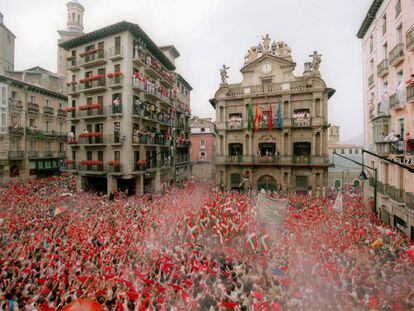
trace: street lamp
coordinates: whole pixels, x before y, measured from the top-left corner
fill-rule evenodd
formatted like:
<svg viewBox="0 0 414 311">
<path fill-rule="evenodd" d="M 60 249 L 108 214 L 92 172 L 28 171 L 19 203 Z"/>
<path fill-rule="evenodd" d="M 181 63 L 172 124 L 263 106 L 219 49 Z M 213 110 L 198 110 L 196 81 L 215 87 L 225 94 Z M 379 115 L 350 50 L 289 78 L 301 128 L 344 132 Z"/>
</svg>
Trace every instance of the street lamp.
<svg viewBox="0 0 414 311">
<path fill-rule="evenodd" d="M 354 163 L 361 166 L 362 170 L 359 176 L 359 180 L 360 180 L 364 181 L 369 179 L 368 178 L 366 174 L 364 169 L 368 169 L 374 171 L 374 176 L 367 170 L 367 171 L 371 177 L 372 178 L 374 179 L 374 209 L 376 214 L 378 215 L 377 202 L 377 185 L 378 183 L 377 168 L 372 167 L 368 166 L 363 163 L 354 160 L 343 155 L 339 154 L 335 151 L 333 153 L 333 161 L 334 162 L 334 156 L 336 155 Z M 335 164 L 333 163 L 333 167 Z"/>
</svg>

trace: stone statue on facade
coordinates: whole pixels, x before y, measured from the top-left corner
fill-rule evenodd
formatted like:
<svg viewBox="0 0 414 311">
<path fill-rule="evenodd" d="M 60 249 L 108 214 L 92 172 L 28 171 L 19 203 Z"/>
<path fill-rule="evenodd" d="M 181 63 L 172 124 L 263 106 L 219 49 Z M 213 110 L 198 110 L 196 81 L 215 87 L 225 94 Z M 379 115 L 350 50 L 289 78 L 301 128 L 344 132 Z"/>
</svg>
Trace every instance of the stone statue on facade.
<svg viewBox="0 0 414 311">
<path fill-rule="evenodd" d="M 270 51 L 270 46 L 271 40 L 269 36 L 269 34 L 265 34 L 267 35 L 262 36 L 263 46 L 263 52 L 266 53 Z"/>
<path fill-rule="evenodd" d="M 229 78 L 228 75 L 227 70 L 230 69 L 230 68 L 223 64 L 222 68 L 220 70 L 220 74 L 222 83 L 220 84 L 227 85 L 227 79 Z"/>
<path fill-rule="evenodd" d="M 311 66 L 312 71 L 317 72 L 318 72 L 320 67 L 321 61 L 321 56 L 323 56 L 316 51 L 314 51 L 313 54 L 309 55 L 309 57 L 312 57 L 312 61 Z"/>
<path fill-rule="evenodd" d="M 291 57 L 291 50 L 287 44 L 283 41 L 280 41 L 276 43 L 276 53 L 278 57 L 283 58 Z"/>
<path fill-rule="evenodd" d="M 271 54 L 274 56 L 276 56 L 277 45 L 275 41 L 273 41 L 271 47 Z"/>
<path fill-rule="evenodd" d="M 263 46 L 261 42 L 260 41 L 257 47 L 257 52 L 260 54 L 264 53 L 263 52 Z"/>
</svg>

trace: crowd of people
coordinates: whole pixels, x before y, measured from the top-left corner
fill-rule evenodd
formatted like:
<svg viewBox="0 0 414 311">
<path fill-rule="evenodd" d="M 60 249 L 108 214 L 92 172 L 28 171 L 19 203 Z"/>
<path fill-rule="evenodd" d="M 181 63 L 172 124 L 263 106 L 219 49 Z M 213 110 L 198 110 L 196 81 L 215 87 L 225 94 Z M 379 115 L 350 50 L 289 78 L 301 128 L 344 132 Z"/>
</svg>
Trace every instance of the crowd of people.
<svg viewBox="0 0 414 311">
<path fill-rule="evenodd" d="M 273 228 L 255 222 L 257 194 L 215 190 L 210 183 L 190 180 L 181 187 L 165 188 L 162 193 L 142 196 L 126 196 L 120 193 L 109 199 L 105 196 L 87 192 L 76 193 L 73 177 L 64 176 L 8 184 L 0 187 L 0 262 L 0 310 L 57 310 L 80 299 L 87 299 L 98 302 L 105 310 L 412 310 L 414 306 L 414 255 L 406 238 L 400 233 L 382 225 L 364 205 L 361 196 L 350 191 L 343 195 L 343 213 L 334 211 L 334 197 L 289 196 L 286 217 L 282 228 Z"/>
</svg>

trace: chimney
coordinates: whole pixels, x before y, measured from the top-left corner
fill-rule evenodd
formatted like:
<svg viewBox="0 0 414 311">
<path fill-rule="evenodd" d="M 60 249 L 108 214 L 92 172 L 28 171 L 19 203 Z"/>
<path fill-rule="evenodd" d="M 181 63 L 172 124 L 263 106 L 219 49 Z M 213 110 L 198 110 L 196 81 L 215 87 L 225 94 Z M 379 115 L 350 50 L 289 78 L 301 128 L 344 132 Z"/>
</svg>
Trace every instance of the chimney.
<svg viewBox="0 0 414 311">
<path fill-rule="evenodd" d="M 0 12 L 0 24 L 3 24 L 4 18 L 3 14 Z"/>
</svg>

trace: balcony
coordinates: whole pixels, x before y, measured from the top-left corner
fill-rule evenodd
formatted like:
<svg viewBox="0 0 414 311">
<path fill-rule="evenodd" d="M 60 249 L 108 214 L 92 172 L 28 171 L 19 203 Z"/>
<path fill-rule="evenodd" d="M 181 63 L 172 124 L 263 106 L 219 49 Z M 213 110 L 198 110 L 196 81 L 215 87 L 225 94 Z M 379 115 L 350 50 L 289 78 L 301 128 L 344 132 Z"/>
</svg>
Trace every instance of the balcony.
<svg viewBox="0 0 414 311">
<path fill-rule="evenodd" d="M 408 51 L 414 52 L 414 25 L 407 31 L 406 38 L 406 47 Z"/>
<path fill-rule="evenodd" d="M 79 171 L 83 173 L 90 174 L 100 174 L 98 175 L 106 174 L 106 169 L 105 165 L 102 164 L 102 161 L 98 161 L 89 160 L 85 161 L 81 161 L 79 167 Z"/>
<path fill-rule="evenodd" d="M 377 76 L 381 78 L 383 78 L 388 75 L 389 71 L 389 66 L 388 59 L 385 59 L 381 61 L 381 62 L 377 67 Z"/>
<path fill-rule="evenodd" d="M 413 212 L 414 210 L 414 194 L 412 193 L 406 193 L 405 196 L 405 201 L 406 207 L 412 210 Z"/>
<path fill-rule="evenodd" d="M 122 175 L 123 173 L 123 167 L 122 163 L 118 160 L 113 160 L 108 162 L 108 170 L 107 168 L 108 174 L 116 175 L 117 174 Z"/>
<path fill-rule="evenodd" d="M 50 150 L 48 151 L 44 151 L 43 153 L 43 157 L 48 158 L 53 158 L 55 155 L 54 151 L 50 151 Z"/>
<path fill-rule="evenodd" d="M 8 154 L 8 159 L 11 160 L 21 160 L 25 158 L 25 156 L 24 151 L 9 151 Z"/>
<path fill-rule="evenodd" d="M 122 88 L 124 80 L 122 75 L 118 75 L 116 76 L 111 77 L 113 78 L 108 78 L 108 82 L 107 84 L 109 88 L 115 89 Z"/>
<path fill-rule="evenodd" d="M 34 159 L 39 158 L 39 152 L 37 151 L 28 151 L 27 154 L 28 159 Z"/>
<path fill-rule="evenodd" d="M 19 125 L 13 125 L 15 126 L 10 126 L 8 127 L 8 131 L 10 135 L 18 135 L 20 136 L 24 134 L 24 128 Z"/>
<path fill-rule="evenodd" d="M 216 156 L 216 164 L 235 165 L 255 165 L 270 166 L 274 165 L 281 166 L 289 166 L 296 165 L 300 166 L 304 165 L 327 166 L 329 165 L 329 158 L 325 157 L 317 156 L 262 156 L 239 155 L 235 156 Z"/>
<path fill-rule="evenodd" d="M 39 104 L 35 103 L 29 102 L 27 104 L 27 110 L 29 113 L 33 113 L 38 114 L 39 112 Z"/>
<path fill-rule="evenodd" d="M 105 91 L 107 87 L 105 78 L 103 78 L 98 80 L 87 82 L 85 82 L 80 85 L 80 92 L 87 94 L 88 94 Z"/>
<path fill-rule="evenodd" d="M 109 108 L 109 114 L 112 116 L 121 116 L 123 111 L 123 108 L 122 103 L 120 103 L 116 105 L 115 104 L 111 104 L 113 105 L 107 108 Z"/>
<path fill-rule="evenodd" d="M 106 138 L 107 143 L 111 145 L 118 146 L 119 146 L 123 145 L 126 139 L 125 135 L 121 135 L 121 133 L 117 133 L 115 134 L 107 135 Z"/>
<path fill-rule="evenodd" d="M 72 96 L 75 97 L 79 95 L 79 85 L 75 84 L 71 84 L 70 86 L 67 86 L 67 94 L 68 96 Z"/>
<path fill-rule="evenodd" d="M 22 100 L 14 98 L 9 98 L 9 108 L 14 109 L 21 110 L 23 108 L 23 104 Z"/>
<path fill-rule="evenodd" d="M 123 46 L 114 46 L 109 49 L 109 59 L 113 61 L 121 59 L 124 57 L 124 50 Z"/>
<path fill-rule="evenodd" d="M 53 116 L 54 114 L 54 109 L 52 107 L 44 106 L 43 109 L 44 115 L 49 116 Z"/>
<path fill-rule="evenodd" d="M 187 148 L 190 146 L 190 141 L 188 140 L 184 141 L 179 141 L 181 142 L 177 141 L 176 144 L 176 148 L 186 149 Z"/>
<path fill-rule="evenodd" d="M 399 109 L 404 109 L 405 105 L 403 98 L 403 96 L 402 95 L 400 100 L 399 95 L 400 94 L 396 93 L 390 96 L 390 104 L 389 102 L 390 109 L 401 110 Z"/>
<path fill-rule="evenodd" d="M 377 191 L 384 196 L 388 196 L 389 194 L 389 184 L 383 184 L 382 182 L 378 182 L 377 185 Z"/>
<path fill-rule="evenodd" d="M 72 71 L 80 70 L 79 69 L 79 61 L 74 57 L 71 56 L 67 58 L 66 63 L 66 69 Z"/>
<path fill-rule="evenodd" d="M 408 85 L 406 89 L 407 104 L 408 103 L 414 103 L 414 83 L 413 83 L 409 85 Z"/>
<path fill-rule="evenodd" d="M 66 152 L 64 151 L 57 151 L 56 153 L 56 157 L 59 158 L 65 158 L 66 156 Z"/>
<path fill-rule="evenodd" d="M 243 124 L 243 119 L 240 117 L 231 117 L 226 124 L 227 131 L 228 130 L 240 130 L 244 129 Z"/>
<path fill-rule="evenodd" d="M 80 136 L 79 140 L 80 144 L 86 146 L 84 147 L 102 146 L 106 145 L 107 140 L 106 137 L 103 136 L 102 133 L 97 132 L 95 133 L 87 133 L 93 135 L 99 135 L 100 133 L 100 136 L 82 137 L 81 138 L 82 133 Z"/>
<path fill-rule="evenodd" d="M 307 81 L 294 81 L 296 82 L 281 83 L 251 86 L 241 87 L 239 85 L 229 86 L 230 88 L 228 94 L 229 97 L 242 97 L 254 95 L 264 95 L 279 94 L 285 92 L 302 92 L 311 90 L 314 86 L 307 84 Z"/>
<path fill-rule="evenodd" d="M 62 171 L 71 172 L 73 172 L 77 170 L 77 165 L 75 161 L 73 160 L 67 160 L 64 162 L 64 166 L 62 167 Z"/>
<path fill-rule="evenodd" d="M 294 117 L 291 119 L 292 123 L 292 127 L 295 128 L 310 128 L 312 125 L 312 120 L 310 116 L 306 117 Z"/>
<path fill-rule="evenodd" d="M 95 52 L 85 55 L 82 57 L 80 59 L 79 65 L 85 68 L 90 67 L 101 65 L 106 63 L 106 51 L 100 50 L 95 50 Z"/>
<path fill-rule="evenodd" d="M 80 108 L 80 110 L 78 114 L 78 117 L 84 119 L 95 119 L 104 118 L 107 116 L 105 106 L 104 108 L 101 104 L 98 108 L 91 108 L 86 106 L 92 106 L 90 105 L 80 106 L 81 110 Z M 81 107 L 85 107 L 83 108 L 81 108 Z"/>
<path fill-rule="evenodd" d="M 62 109 L 58 109 L 57 112 L 57 116 L 60 118 L 66 118 L 66 111 L 65 111 Z"/>
<path fill-rule="evenodd" d="M 374 85 L 374 75 L 373 74 L 369 76 L 368 81 L 368 87 L 370 87 Z"/>
<path fill-rule="evenodd" d="M 399 65 L 400 63 L 404 61 L 404 44 L 402 43 L 400 43 L 396 45 L 389 54 L 389 61 L 390 65 L 395 67 Z"/>
<path fill-rule="evenodd" d="M 390 186 L 389 189 L 389 194 L 390 198 L 396 202 L 403 204 L 405 203 L 404 196 L 404 191 L 393 186 Z"/>
</svg>

